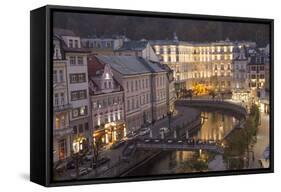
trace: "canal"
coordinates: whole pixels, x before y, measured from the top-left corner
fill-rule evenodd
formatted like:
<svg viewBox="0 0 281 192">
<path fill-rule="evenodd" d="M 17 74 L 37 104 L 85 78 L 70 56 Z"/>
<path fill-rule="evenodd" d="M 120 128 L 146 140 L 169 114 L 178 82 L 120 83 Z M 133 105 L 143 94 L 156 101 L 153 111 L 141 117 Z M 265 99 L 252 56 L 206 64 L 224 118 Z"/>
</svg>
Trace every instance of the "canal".
<svg viewBox="0 0 281 192">
<path fill-rule="evenodd" d="M 175 151 L 173 152 L 162 152 L 145 164 L 139 167 L 128 174 L 130 176 L 138 176 L 153 175 L 166 174 L 185 173 L 199 171 L 206 171 L 210 170 L 210 166 L 208 162 L 212 162 L 211 168 L 213 166 L 212 170 L 217 169 L 224 170 L 225 166 L 223 162 L 222 157 L 218 157 L 214 154 L 204 151 Z M 203 112 L 201 113 L 203 124 L 195 134 L 190 136 L 199 139 L 205 139 L 220 140 L 233 129 L 237 121 L 235 117 L 229 114 L 225 114 L 215 111 L 210 112 Z"/>
</svg>

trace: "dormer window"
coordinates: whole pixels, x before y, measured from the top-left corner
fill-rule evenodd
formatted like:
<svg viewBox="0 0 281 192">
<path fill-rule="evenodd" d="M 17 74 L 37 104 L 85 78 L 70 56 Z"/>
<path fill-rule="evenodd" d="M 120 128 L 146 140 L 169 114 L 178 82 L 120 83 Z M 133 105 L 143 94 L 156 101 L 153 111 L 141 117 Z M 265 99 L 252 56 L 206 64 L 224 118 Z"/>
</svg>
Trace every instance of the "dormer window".
<svg viewBox="0 0 281 192">
<path fill-rule="evenodd" d="M 79 48 L 78 44 L 78 40 L 75 40 L 75 48 Z"/>
<path fill-rule="evenodd" d="M 73 40 L 71 38 L 69 41 L 69 47 L 72 48 L 73 46 Z"/>
</svg>

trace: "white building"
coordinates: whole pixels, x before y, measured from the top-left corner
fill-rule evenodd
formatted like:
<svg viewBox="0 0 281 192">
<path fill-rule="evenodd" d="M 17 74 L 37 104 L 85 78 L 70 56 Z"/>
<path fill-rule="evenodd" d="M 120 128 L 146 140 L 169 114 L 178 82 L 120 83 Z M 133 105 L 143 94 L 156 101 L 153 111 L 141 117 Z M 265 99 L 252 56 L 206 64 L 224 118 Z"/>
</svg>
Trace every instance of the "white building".
<svg viewBox="0 0 281 192">
<path fill-rule="evenodd" d="M 90 79 L 89 82 L 90 95 L 91 109 L 92 122 L 94 130 L 93 133 L 93 140 L 101 139 L 102 143 L 106 144 L 115 142 L 125 137 L 126 135 L 126 128 L 124 120 L 124 93 L 123 89 L 119 83 L 115 80 L 113 73 L 109 64 L 104 64 L 97 60 L 93 54 L 88 57 L 88 71 Z"/>
<path fill-rule="evenodd" d="M 71 137 L 73 130 L 70 124 L 70 119 L 71 105 L 68 98 L 67 74 L 67 61 L 64 56 L 64 54 L 61 48 L 62 44 L 61 39 L 54 35 L 53 42 L 53 162 L 55 163 L 63 161 L 71 156 L 71 145 L 72 141 Z"/>
<path fill-rule="evenodd" d="M 89 51 L 81 46 L 81 42 L 80 37 L 77 37 L 72 31 L 61 29 L 54 29 L 54 33 L 59 36 L 60 36 L 63 41 L 63 50 L 65 54 L 65 58 L 67 62 L 66 70 L 68 90 L 68 95 L 69 101 L 72 107 L 70 117 L 70 126 L 73 127 L 73 135 L 72 142 L 74 152 L 85 149 L 90 145 L 88 145 L 92 140 L 92 132 L 90 123 L 89 108 L 90 110 L 89 100 L 88 83 L 87 60 L 87 56 L 89 53 Z"/>
</svg>

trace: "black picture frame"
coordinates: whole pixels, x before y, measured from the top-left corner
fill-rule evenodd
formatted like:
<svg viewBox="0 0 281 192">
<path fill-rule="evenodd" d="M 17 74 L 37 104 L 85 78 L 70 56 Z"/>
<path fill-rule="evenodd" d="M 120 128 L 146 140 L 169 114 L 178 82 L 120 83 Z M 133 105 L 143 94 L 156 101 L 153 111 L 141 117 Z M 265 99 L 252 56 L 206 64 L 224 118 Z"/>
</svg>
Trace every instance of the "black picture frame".
<svg viewBox="0 0 281 192">
<path fill-rule="evenodd" d="M 105 9 L 97 8 L 75 7 L 48 5 L 34 10 L 30 11 L 30 44 L 31 46 L 30 53 L 31 64 L 30 68 L 31 76 L 30 84 L 31 88 L 30 93 L 30 124 L 30 180 L 41 185 L 51 187 L 55 186 L 76 185 L 89 184 L 108 183 L 157 180 L 168 179 L 191 178 L 199 177 L 222 176 L 247 174 L 270 173 L 274 173 L 274 81 L 274 19 L 268 19 L 251 18 L 239 17 L 219 16 L 207 15 L 199 15 L 178 13 L 156 12 L 129 10 Z M 54 11 L 88 13 L 95 13 L 117 15 L 157 17 L 165 18 L 188 19 L 218 21 L 226 21 L 248 23 L 253 23 L 268 24 L 270 27 L 270 167 L 263 169 L 233 170 L 229 171 L 209 172 L 200 173 L 200 172 L 184 174 L 155 176 L 135 177 L 125 177 L 81 180 L 61 181 L 52 181 L 52 152 L 51 148 L 52 144 L 52 105 L 53 101 L 52 94 L 52 61 L 51 53 L 53 28 L 52 27 L 52 17 Z"/>
</svg>

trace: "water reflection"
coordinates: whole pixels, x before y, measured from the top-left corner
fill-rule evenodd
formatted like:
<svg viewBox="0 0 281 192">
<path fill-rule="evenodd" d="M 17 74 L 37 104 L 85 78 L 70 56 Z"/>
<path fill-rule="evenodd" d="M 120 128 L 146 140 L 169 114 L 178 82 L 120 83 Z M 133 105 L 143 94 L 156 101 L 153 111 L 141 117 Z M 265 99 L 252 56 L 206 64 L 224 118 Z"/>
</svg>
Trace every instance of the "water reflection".
<svg viewBox="0 0 281 192">
<path fill-rule="evenodd" d="M 196 138 L 198 138 L 206 140 L 222 140 L 227 133 L 231 130 L 236 122 L 236 120 L 235 118 L 221 113 L 215 112 L 209 113 L 211 112 L 202 112 L 203 125 L 196 135 Z"/>
<path fill-rule="evenodd" d="M 206 151 L 198 151 L 194 152 L 190 151 L 176 151 L 174 152 L 163 152 L 156 158 L 142 167 L 136 170 L 132 173 L 130 175 L 138 176 L 153 175 L 165 174 L 182 173 L 198 171 L 207 171 L 208 167 L 208 160 L 214 156 Z M 226 134 L 233 128 L 237 121 L 234 117 L 224 114 L 217 112 L 202 112 L 202 117 L 203 125 L 200 129 L 196 134 L 191 136 L 199 139 L 210 140 L 219 140 L 223 139 Z"/>
</svg>

